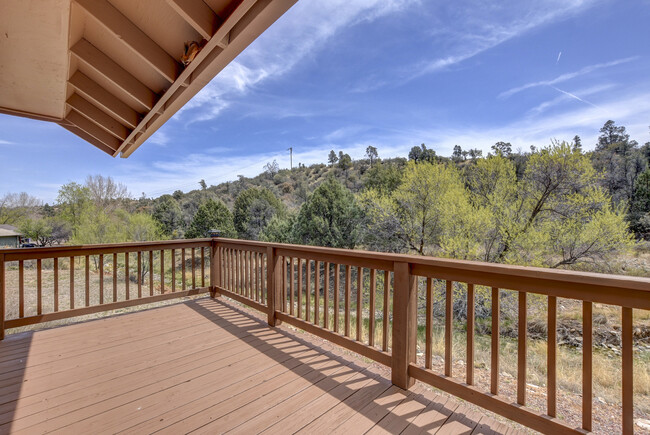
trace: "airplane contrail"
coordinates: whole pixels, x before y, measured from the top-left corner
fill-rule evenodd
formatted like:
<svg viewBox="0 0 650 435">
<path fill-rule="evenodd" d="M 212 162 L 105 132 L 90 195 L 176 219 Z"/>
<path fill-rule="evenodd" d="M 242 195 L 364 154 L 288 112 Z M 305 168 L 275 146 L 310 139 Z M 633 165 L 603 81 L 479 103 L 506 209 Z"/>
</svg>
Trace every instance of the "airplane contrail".
<svg viewBox="0 0 650 435">
<path fill-rule="evenodd" d="M 562 53 L 561 51 L 560 51 L 557 58 L 556 62 L 556 66 L 559 63 Z"/>
</svg>

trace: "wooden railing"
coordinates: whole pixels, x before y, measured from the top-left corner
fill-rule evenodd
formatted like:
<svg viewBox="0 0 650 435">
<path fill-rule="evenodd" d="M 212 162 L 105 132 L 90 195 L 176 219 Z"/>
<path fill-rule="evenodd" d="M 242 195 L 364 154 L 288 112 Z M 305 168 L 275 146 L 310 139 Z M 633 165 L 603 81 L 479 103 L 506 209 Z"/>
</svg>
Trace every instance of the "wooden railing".
<svg viewBox="0 0 650 435">
<path fill-rule="evenodd" d="M 163 242 L 8 250 L 0 251 L 0 336 L 4 336 L 5 329 L 184 296 L 209 292 L 214 296 L 224 295 L 265 313 L 271 326 L 285 322 L 356 352 L 391 368 L 392 383 L 408 389 L 416 379 L 544 433 L 584 433 L 592 430 L 592 353 L 593 303 L 621 306 L 622 321 L 622 433 L 633 434 L 633 309 L 650 310 L 650 280 L 639 278 L 360 251 L 215 238 Z M 576 428 L 557 418 L 557 298 L 580 300 L 583 308 L 582 425 Z M 542 295 L 548 305 L 547 397 L 546 412 L 538 412 L 526 406 L 528 300 L 532 294 Z M 500 396 L 500 321 L 501 295 L 505 290 L 517 292 L 518 313 L 516 402 Z M 478 288 L 489 291 L 491 309 L 491 342 L 490 387 L 485 391 L 475 385 L 475 297 Z M 454 289 L 462 285 L 466 306 L 466 325 L 465 374 L 459 378 L 453 372 Z M 444 299 L 444 365 L 441 374 L 433 370 L 433 306 L 435 297 Z M 35 297 L 25 298 L 25 263 L 35 261 Z M 17 301 L 11 302 L 5 291 L 8 273 L 17 273 Z M 58 292 L 63 260 L 69 271 L 69 293 Z M 52 261 L 52 285 L 45 290 L 42 270 L 44 261 Z M 424 327 L 424 356 L 417 359 L 417 323 Z M 97 285 L 90 284 L 90 261 L 96 261 L 100 279 Z M 76 288 L 76 266 L 84 266 L 84 289 Z M 111 269 L 112 292 L 104 287 L 106 261 Z M 118 287 L 118 270 L 123 270 L 124 285 Z M 423 315 L 419 315 L 418 300 L 424 301 Z M 207 268 L 210 284 L 206 286 Z"/>
</svg>

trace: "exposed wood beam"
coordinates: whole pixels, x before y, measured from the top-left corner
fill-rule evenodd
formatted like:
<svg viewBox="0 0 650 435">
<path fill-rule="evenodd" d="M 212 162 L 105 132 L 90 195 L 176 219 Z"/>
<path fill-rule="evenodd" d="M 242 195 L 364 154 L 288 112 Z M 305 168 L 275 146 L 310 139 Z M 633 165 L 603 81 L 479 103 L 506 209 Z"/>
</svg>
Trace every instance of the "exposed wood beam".
<svg viewBox="0 0 650 435">
<path fill-rule="evenodd" d="M 207 40 L 211 39 L 217 28 L 222 21 L 218 15 L 202 0 L 167 0 L 168 4 L 198 32 Z"/>
<path fill-rule="evenodd" d="M 138 56 L 158 72 L 171 83 L 175 81 L 182 69 L 180 63 L 171 56 L 165 51 L 145 33 L 106 0 L 77 0 L 77 3 L 89 14 L 131 49 Z"/>
<path fill-rule="evenodd" d="M 110 147 L 104 144 L 82 130 L 75 126 L 70 124 L 63 123 L 59 124 L 65 129 L 80 137 L 80 138 L 93 145 L 102 151 L 112 156 L 113 156 L 114 152 Z"/>
<path fill-rule="evenodd" d="M 33 113 L 20 110 L 3 107 L 0 107 L 0 114 L 4 114 L 22 117 L 32 119 L 51 122 L 57 122 L 62 119 L 54 117 L 51 116 Z"/>
<path fill-rule="evenodd" d="M 70 107 L 88 119 L 93 121 L 105 130 L 117 138 L 123 141 L 127 138 L 130 131 L 124 126 L 116 120 L 76 93 L 71 95 L 67 102 Z"/>
<path fill-rule="evenodd" d="M 141 82 L 85 39 L 82 39 L 71 48 L 71 52 L 82 61 L 119 87 L 141 104 L 148 110 L 151 110 L 156 100 L 156 94 Z"/>
<path fill-rule="evenodd" d="M 106 131 L 98 125 L 75 111 L 71 111 L 65 119 L 67 121 L 85 132 L 114 151 L 119 147 L 122 142 Z"/>
<path fill-rule="evenodd" d="M 69 84 L 75 88 L 77 92 L 96 105 L 102 108 L 122 123 L 131 128 L 135 128 L 138 124 L 140 120 L 140 115 L 112 94 L 107 91 L 88 77 L 79 71 L 76 71 L 69 81 Z"/>
</svg>

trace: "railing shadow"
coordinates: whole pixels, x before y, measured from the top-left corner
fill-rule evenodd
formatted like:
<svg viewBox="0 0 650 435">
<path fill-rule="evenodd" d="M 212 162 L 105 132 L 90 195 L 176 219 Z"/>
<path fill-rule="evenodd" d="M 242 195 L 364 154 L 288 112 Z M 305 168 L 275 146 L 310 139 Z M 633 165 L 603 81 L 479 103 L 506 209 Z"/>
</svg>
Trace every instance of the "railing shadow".
<svg viewBox="0 0 650 435">
<path fill-rule="evenodd" d="M 25 378 L 27 367 L 27 363 L 33 340 L 34 332 L 25 332 L 17 334 L 6 336 L 4 340 L 0 341 L 0 416 L 3 418 L 0 422 L 0 434 L 11 432 L 11 425 L 14 419 L 23 384 L 26 380 Z M 3 420 L 8 422 L 8 424 L 1 424 Z"/>
<path fill-rule="evenodd" d="M 316 377 L 317 381 L 308 381 L 314 386 L 323 390 L 325 394 L 339 398 L 341 403 L 353 394 L 363 395 L 368 394 L 373 398 L 354 411 L 376 421 L 378 413 L 385 415 L 375 423 L 379 428 L 386 430 L 397 427 L 415 429 L 419 432 L 429 432 L 436 431 L 449 419 L 468 422 L 470 426 L 478 427 L 479 423 L 475 417 L 461 413 L 457 414 L 443 404 L 434 404 L 422 394 L 400 390 L 401 396 L 400 403 L 407 400 L 418 402 L 417 410 L 399 414 L 395 412 L 398 405 L 393 402 L 386 404 L 380 404 L 375 400 L 379 395 L 371 393 L 370 389 L 376 388 L 376 383 L 370 383 L 358 389 L 352 389 L 347 385 L 356 381 L 335 381 L 335 388 L 331 388 L 332 382 L 328 383 L 329 387 L 325 389 L 321 384 L 322 377 Z M 316 350 L 323 356 L 347 366 L 351 370 L 362 373 L 369 377 L 374 377 L 380 382 L 386 385 L 387 390 L 390 386 L 390 381 L 374 372 L 369 367 L 365 367 L 352 360 L 326 349 L 289 331 L 278 328 L 273 328 L 274 332 L 302 345 Z M 251 321 L 257 322 L 261 326 L 268 326 L 265 322 L 245 311 L 221 299 L 203 299 L 185 303 L 187 306 L 211 321 L 218 324 L 212 306 L 226 307 Z M 283 351 L 267 355 L 304 379 L 309 380 L 297 369 L 305 364 L 300 358 Z M 427 406 L 438 413 L 438 418 L 427 422 L 420 426 L 413 426 L 413 421 Z M 266 340 L 257 336 L 246 342 L 255 349 L 268 344 Z M 484 422 L 479 433 L 498 433 Z M 236 327 L 223 331 L 240 336 L 246 332 Z M 372 409 L 366 410 L 365 405 L 373 403 Z M 312 370 L 319 371 L 318 367 Z"/>
</svg>

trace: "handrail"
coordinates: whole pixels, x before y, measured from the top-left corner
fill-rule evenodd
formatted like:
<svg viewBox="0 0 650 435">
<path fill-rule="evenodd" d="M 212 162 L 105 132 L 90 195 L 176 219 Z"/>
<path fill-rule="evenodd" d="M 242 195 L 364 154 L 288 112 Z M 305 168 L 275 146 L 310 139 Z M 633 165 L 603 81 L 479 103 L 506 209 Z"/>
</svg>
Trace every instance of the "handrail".
<svg viewBox="0 0 650 435">
<path fill-rule="evenodd" d="M 585 433 L 592 429 L 592 360 L 591 343 L 593 302 L 621 306 L 622 324 L 623 407 L 622 430 L 625 434 L 633 433 L 633 396 L 632 309 L 650 310 L 650 279 L 594 273 L 539 268 L 397 254 L 218 238 L 188 240 L 0 250 L 0 340 L 7 328 L 207 292 L 214 297 L 226 296 L 267 314 L 270 327 L 286 322 L 390 367 L 394 385 L 408 389 L 417 379 L 544 433 Z M 556 395 L 557 297 L 582 301 L 584 340 L 583 357 L 583 409 L 581 427 L 573 427 L 556 417 Z M 529 293 L 544 295 L 548 301 L 548 400 L 546 414 L 526 408 L 526 366 L 527 298 Z M 500 294 L 502 290 L 517 291 L 519 304 L 517 400 L 514 404 L 499 396 L 499 368 Z M 491 287 L 492 303 L 491 378 L 490 392 L 484 392 L 474 386 L 474 324 L 475 286 Z M 467 348 L 466 375 L 463 381 L 452 376 L 453 289 L 459 285 L 467 287 Z M 432 316 L 434 281 L 445 281 L 445 368 L 442 374 L 432 371 Z M 5 319 L 7 274 L 5 263 L 18 262 L 20 307 L 16 318 Z M 24 263 L 37 261 L 38 315 L 25 316 L 24 297 Z M 55 309 L 53 313 L 44 313 L 40 303 L 43 295 L 42 261 L 53 259 Z M 58 310 L 59 263 L 69 258 L 70 290 L 69 309 Z M 424 365 L 417 358 L 418 297 L 426 299 Z M 89 257 L 99 256 L 100 303 L 92 303 L 89 290 Z M 76 263 L 85 267 L 85 307 L 74 308 Z M 109 303 L 103 304 L 104 256 L 112 257 L 113 295 Z M 142 295 L 142 266 L 146 265 L 153 270 L 155 252 L 160 294 L 154 294 L 154 275 L 149 271 L 149 295 Z M 129 286 L 129 267 L 136 267 L 138 294 L 134 299 Z M 124 300 L 119 300 L 117 288 L 117 269 L 124 269 Z M 191 251 L 191 284 L 186 282 L 187 269 L 186 251 Z M 209 286 L 204 282 L 208 263 Z M 200 251 L 199 267 L 194 256 Z M 176 262 L 180 250 L 180 271 Z"/>
</svg>

